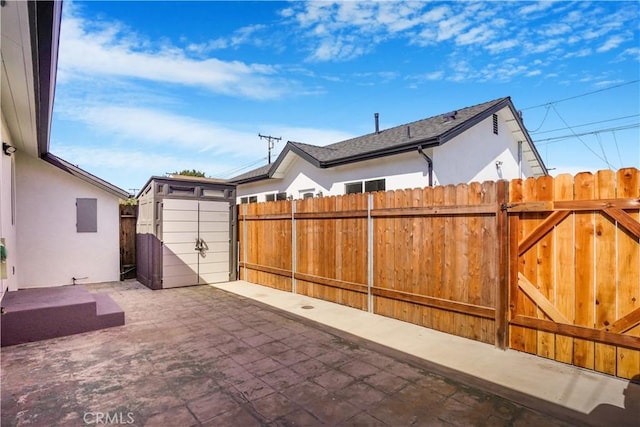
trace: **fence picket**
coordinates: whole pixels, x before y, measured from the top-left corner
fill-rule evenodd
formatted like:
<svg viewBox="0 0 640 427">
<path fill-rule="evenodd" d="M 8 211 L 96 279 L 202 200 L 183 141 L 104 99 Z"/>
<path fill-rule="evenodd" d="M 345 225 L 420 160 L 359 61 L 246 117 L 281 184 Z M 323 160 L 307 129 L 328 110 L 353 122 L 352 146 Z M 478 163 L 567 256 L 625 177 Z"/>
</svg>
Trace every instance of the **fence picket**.
<svg viewBox="0 0 640 427">
<path fill-rule="evenodd" d="M 601 213 L 595 213 L 595 249 L 596 253 L 595 260 L 595 314 L 594 325 L 596 329 L 600 329 L 616 320 L 616 310 L 615 303 L 617 278 L 615 265 L 616 251 L 615 233 L 617 228 L 615 223 Z M 601 199 L 615 198 L 615 176 L 612 170 L 598 172 L 595 177 L 596 198 Z M 598 365 L 604 373 L 615 374 L 616 368 L 616 350 L 614 346 L 599 343 L 595 348 L 595 358 L 599 360 Z"/>
<path fill-rule="evenodd" d="M 555 262 L 556 308 L 568 319 L 574 319 L 575 307 L 575 291 L 576 271 L 574 267 L 576 262 L 575 248 L 576 244 L 575 223 L 575 214 L 571 214 L 556 226 L 555 234 L 556 256 Z M 571 175 L 563 174 L 554 178 L 554 199 L 562 201 L 574 200 L 574 180 Z M 556 334 L 555 339 L 555 360 L 567 363 L 572 363 L 574 338 Z"/>
<path fill-rule="evenodd" d="M 554 250 L 554 242 L 555 232 L 551 232 L 542 238 L 537 246 L 537 272 L 535 280 L 541 293 L 553 304 L 555 301 L 555 284 L 553 280 L 554 272 L 554 264 L 553 260 Z M 537 354 L 544 357 L 551 358 L 555 355 L 555 338 L 554 334 L 540 331 L 537 332 Z M 552 201 L 554 197 L 554 180 L 549 175 L 536 180 L 536 201 Z M 545 318 L 544 313 L 538 307 L 537 314 L 537 318 Z M 539 220 L 544 220 L 545 214 L 537 214 Z"/>
<path fill-rule="evenodd" d="M 640 240 L 634 239 L 626 232 L 618 227 L 616 231 L 618 246 L 618 274 L 617 305 L 618 309 L 616 318 L 619 319 L 635 310 L 640 310 Z M 617 191 L 616 198 L 640 198 L 640 172 L 636 169 L 628 168 L 619 170 L 616 177 Z M 616 375 L 628 379 L 640 373 L 640 351 L 618 347 L 616 356 L 617 366 Z M 625 334 L 640 337 L 640 324 Z M 640 210 L 627 211 L 636 221 L 640 222 Z"/>
<path fill-rule="evenodd" d="M 530 280 L 534 280 L 537 275 L 537 260 L 536 251 L 532 248 L 522 256 L 521 273 Z M 529 353 L 536 354 L 537 350 L 537 334 L 535 330 L 530 328 L 526 328 L 523 333 L 523 350 Z M 531 299 L 526 296 L 523 292 L 519 292 L 520 297 L 519 300 L 520 314 L 530 317 L 537 317 L 537 308 Z M 538 213 L 528 213 L 523 215 L 521 220 L 522 228 L 525 236 L 530 234 L 537 226 L 541 221 Z M 537 200 L 537 181 L 533 178 L 528 178 L 524 183 L 524 200 Z"/>
<path fill-rule="evenodd" d="M 575 237 L 576 241 L 575 248 L 575 324 L 580 326 L 593 327 L 594 323 L 594 305 L 595 301 L 594 288 L 594 268 L 598 269 L 596 274 L 602 274 L 603 270 L 600 266 L 594 266 L 594 247 L 596 243 L 595 228 L 595 212 L 584 211 L 575 213 Z M 573 361 L 575 365 L 591 369 L 594 369 L 594 342 L 575 338 Z M 595 195 L 596 183 L 594 177 L 590 172 L 576 175 L 575 180 L 575 200 L 592 200 Z"/>
</svg>

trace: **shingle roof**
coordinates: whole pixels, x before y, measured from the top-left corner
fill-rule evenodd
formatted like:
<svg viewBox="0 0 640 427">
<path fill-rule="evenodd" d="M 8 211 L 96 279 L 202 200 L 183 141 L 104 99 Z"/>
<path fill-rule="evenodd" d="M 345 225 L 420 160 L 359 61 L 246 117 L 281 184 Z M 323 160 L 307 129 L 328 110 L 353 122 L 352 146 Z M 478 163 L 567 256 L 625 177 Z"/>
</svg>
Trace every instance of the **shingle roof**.
<svg viewBox="0 0 640 427">
<path fill-rule="evenodd" d="M 242 183 L 269 178 L 277 168 L 288 151 L 293 151 L 318 167 L 330 167 L 338 165 L 406 151 L 422 146 L 440 145 L 476 124 L 491 114 L 495 113 L 505 107 L 509 106 L 515 111 L 509 97 L 504 97 L 447 113 L 423 119 L 325 146 L 320 146 L 290 141 L 275 162 L 230 179 L 229 182 Z"/>
<path fill-rule="evenodd" d="M 355 157 L 370 153 L 408 145 L 412 145 L 419 141 L 426 141 L 435 139 L 458 127 L 487 110 L 509 99 L 507 97 L 465 108 L 454 112 L 439 115 L 383 130 L 322 147 L 299 143 L 293 143 L 298 147 L 321 162 L 329 162 L 347 158 Z M 454 119 L 449 118 L 455 115 Z"/>
<path fill-rule="evenodd" d="M 232 182 L 239 182 L 256 179 L 257 178 L 268 178 L 269 171 L 272 165 L 273 164 L 268 164 L 232 178 L 227 181 Z"/>
</svg>

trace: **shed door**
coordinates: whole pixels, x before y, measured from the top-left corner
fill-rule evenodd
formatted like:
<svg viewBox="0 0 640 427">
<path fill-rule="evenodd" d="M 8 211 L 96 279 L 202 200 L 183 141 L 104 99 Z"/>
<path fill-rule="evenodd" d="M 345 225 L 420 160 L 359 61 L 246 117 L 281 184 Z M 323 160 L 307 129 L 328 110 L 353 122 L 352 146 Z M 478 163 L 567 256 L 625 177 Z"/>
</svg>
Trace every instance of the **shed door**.
<svg viewBox="0 0 640 427">
<path fill-rule="evenodd" d="M 167 199 L 163 201 L 162 225 L 163 235 L 163 288 L 167 288 L 228 281 L 229 277 L 229 247 L 230 238 L 229 215 L 229 204 L 225 202 Z"/>
</svg>

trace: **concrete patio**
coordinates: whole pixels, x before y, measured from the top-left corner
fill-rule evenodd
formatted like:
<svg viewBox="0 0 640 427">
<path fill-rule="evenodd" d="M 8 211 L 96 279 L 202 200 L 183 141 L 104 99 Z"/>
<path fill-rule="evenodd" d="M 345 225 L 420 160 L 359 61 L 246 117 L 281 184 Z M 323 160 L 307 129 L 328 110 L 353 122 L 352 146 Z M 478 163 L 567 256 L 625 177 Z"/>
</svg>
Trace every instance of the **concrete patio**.
<svg viewBox="0 0 640 427">
<path fill-rule="evenodd" d="M 590 420 L 578 413 L 545 400 L 530 397 L 509 399 L 500 396 L 516 396 L 498 386 L 484 387 L 482 381 L 471 384 L 464 376 L 439 369 L 427 361 L 216 287 L 206 286 L 152 291 L 133 280 L 87 286 L 91 292 L 107 292 L 126 312 L 125 326 L 43 341 L 2 348 L 1 398 L 1 426 L 65 426 L 117 424 L 160 426 L 341 425 L 425 425 L 548 426 L 581 425 Z"/>
</svg>

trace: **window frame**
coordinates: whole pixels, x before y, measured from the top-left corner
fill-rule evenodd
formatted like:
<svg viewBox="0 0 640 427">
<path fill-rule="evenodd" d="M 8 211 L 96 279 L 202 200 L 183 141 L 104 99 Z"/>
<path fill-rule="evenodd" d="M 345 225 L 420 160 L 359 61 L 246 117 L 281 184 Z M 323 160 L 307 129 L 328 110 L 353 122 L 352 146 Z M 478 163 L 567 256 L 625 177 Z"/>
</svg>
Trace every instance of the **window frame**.
<svg viewBox="0 0 640 427">
<path fill-rule="evenodd" d="M 346 183 L 344 184 L 345 188 L 345 194 L 359 194 L 363 192 L 363 181 L 354 181 L 356 182 L 352 182 Z M 351 186 L 354 191 L 349 191 Z"/>
<path fill-rule="evenodd" d="M 378 178 L 380 179 L 369 180 L 364 182 L 364 192 L 367 193 L 375 192 L 380 191 L 386 191 L 386 178 Z M 371 186 L 375 184 L 376 188 L 372 189 L 367 189 L 367 185 Z M 379 186 L 380 182 L 382 185 L 380 189 Z"/>
</svg>

